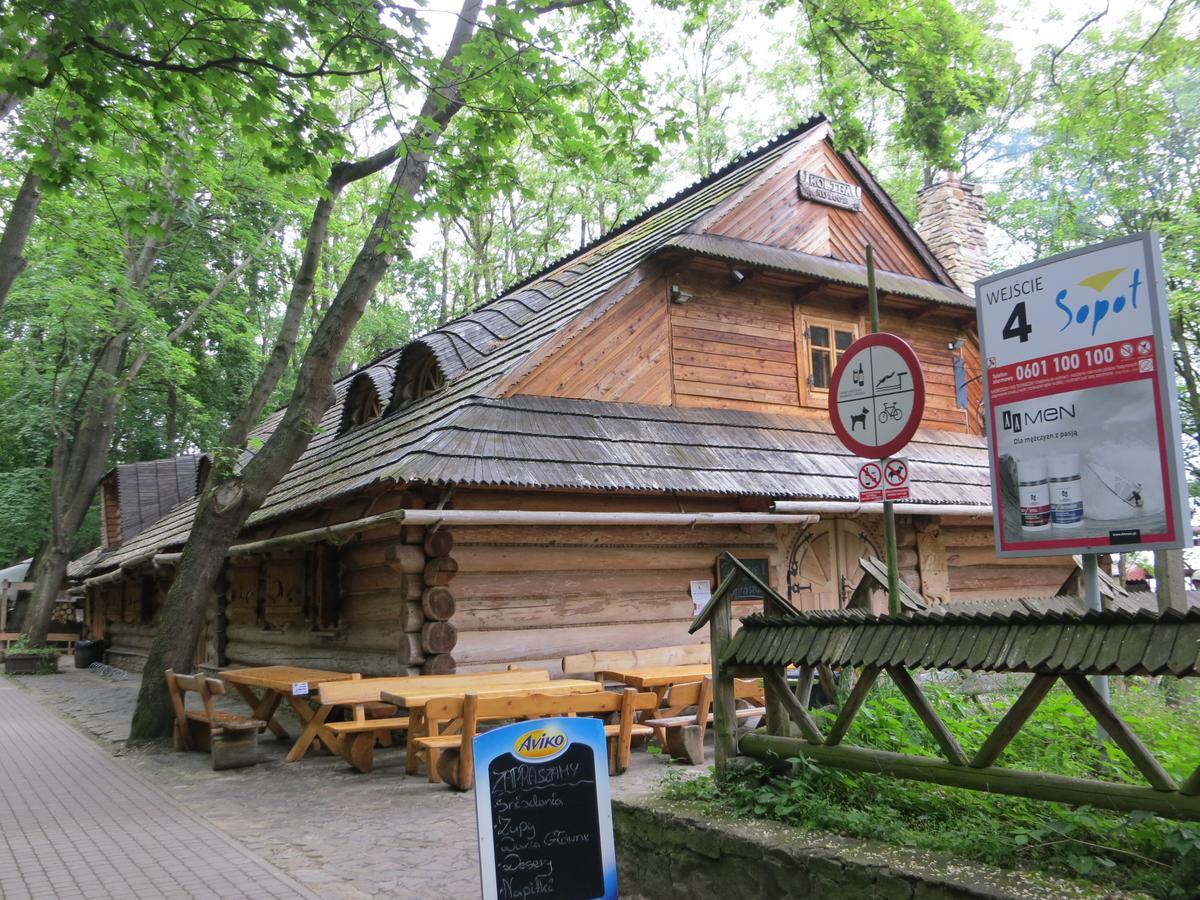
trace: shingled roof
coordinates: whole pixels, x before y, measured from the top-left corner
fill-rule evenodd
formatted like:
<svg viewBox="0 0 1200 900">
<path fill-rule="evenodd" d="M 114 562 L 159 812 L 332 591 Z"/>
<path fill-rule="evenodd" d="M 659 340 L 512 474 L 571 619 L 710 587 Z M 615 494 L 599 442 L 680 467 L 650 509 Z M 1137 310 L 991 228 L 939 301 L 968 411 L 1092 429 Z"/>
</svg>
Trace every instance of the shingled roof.
<svg viewBox="0 0 1200 900">
<path fill-rule="evenodd" d="M 139 534 L 158 520 L 181 501 L 196 496 L 203 458 L 200 454 L 186 454 L 171 458 L 117 465 L 116 470 L 117 489 L 120 503 L 120 531 L 123 542 Z"/>
<path fill-rule="evenodd" d="M 696 221 L 780 163 L 828 136 L 823 117 L 817 117 L 740 159 L 470 313 L 417 339 L 433 354 L 446 381 L 445 387 L 338 437 L 341 403 L 350 379 L 338 383 L 338 401 L 325 415 L 320 433 L 251 519 L 252 525 L 294 514 L 302 509 L 341 498 L 380 482 L 516 486 L 802 498 L 857 499 L 854 462 L 823 419 L 714 409 L 687 409 L 522 396 L 497 398 L 499 384 L 578 316 L 624 291 L 638 276 L 638 267 L 663 249 L 688 250 L 684 237 Z M 922 429 L 910 449 L 911 458 L 924 462 L 912 499 L 932 503 L 990 504 L 985 443 L 981 437 Z M 184 503 L 153 528 L 102 561 L 105 569 L 185 540 L 194 505 Z M 945 286 L 922 283 L 937 302 L 964 305 L 947 276 Z M 403 350 L 397 348 L 371 362 L 370 371 L 395 366 Z M 283 414 L 275 413 L 255 433 L 268 436 Z M 842 283 L 857 283 L 850 272 Z"/>
<path fill-rule="evenodd" d="M 731 639 L 723 658 L 727 664 L 757 666 L 816 665 L 884 667 L 899 666 L 935 669 L 965 669 L 993 672 L 1071 672 L 1080 674 L 1153 675 L 1168 673 L 1182 678 L 1200 674 L 1200 603 L 1191 595 L 1185 611 L 1162 611 L 1131 596 L 1102 611 L 1085 610 L 1079 598 L 1058 596 L 1050 598 L 951 604 L 900 616 L 875 616 L 860 610 L 813 611 L 789 615 L 757 614 L 742 618 L 743 626 Z"/>
</svg>

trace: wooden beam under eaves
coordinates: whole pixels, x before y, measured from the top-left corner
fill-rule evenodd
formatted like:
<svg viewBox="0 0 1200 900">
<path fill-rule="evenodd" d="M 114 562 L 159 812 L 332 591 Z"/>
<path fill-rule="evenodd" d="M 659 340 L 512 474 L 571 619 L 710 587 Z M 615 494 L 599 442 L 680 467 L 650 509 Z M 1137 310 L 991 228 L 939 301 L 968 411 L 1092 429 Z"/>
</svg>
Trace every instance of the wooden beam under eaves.
<svg viewBox="0 0 1200 900">
<path fill-rule="evenodd" d="M 794 289 L 793 298 L 796 301 L 802 301 L 810 296 L 817 293 L 826 287 L 826 283 L 820 281 L 812 283 L 798 286 Z"/>
</svg>

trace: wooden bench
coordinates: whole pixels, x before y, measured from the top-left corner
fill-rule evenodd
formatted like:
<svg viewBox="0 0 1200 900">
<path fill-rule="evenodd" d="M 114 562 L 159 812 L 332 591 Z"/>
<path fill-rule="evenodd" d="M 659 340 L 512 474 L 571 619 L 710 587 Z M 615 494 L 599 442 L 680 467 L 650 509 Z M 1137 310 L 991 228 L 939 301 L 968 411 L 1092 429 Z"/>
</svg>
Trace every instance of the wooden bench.
<svg viewBox="0 0 1200 900">
<path fill-rule="evenodd" d="M 198 750 L 211 752 L 213 770 L 220 770 L 255 765 L 257 761 L 257 733 L 267 727 L 265 721 L 214 709 L 212 697 L 225 695 L 225 684 L 218 679 L 197 675 L 178 675 L 168 668 L 165 675 L 172 704 L 175 712 L 174 743 L 176 750 Z M 186 695 L 189 691 L 199 694 L 203 709 L 186 709 Z"/>
<path fill-rule="evenodd" d="M 561 663 L 564 674 L 591 677 L 604 670 L 638 668 L 642 667 L 705 664 L 711 661 L 710 644 L 698 643 L 632 650 L 592 651 L 563 657 Z"/>
<path fill-rule="evenodd" d="M 663 729 L 667 751 L 673 759 L 686 760 L 694 766 L 704 762 L 704 738 L 708 723 L 713 720 L 712 707 L 713 686 L 711 676 L 700 681 L 673 685 L 662 702 L 665 708 L 697 707 L 694 714 L 644 720 L 643 725 Z M 757 704 L 740 707 L 734 712 L 739 720 L 766 715 L 764 689 L 757 679 L 734 679 L 734 701 L 749 701 Z"/>
<path fill-rule="evenodd" d="M 46 644 L 62 644 L 62 654 L 66 655 L 74 653 L 74 644 L 80 639 L 78 635 L 70 633 L 49 633 L 46 637 Z M 21 638 L 21 634 L 13 632 L 0 632 L 0 645 L 6 653 L 10 646 Z"/>
<path fill-rule="evenodd" d="M 655 708 L 657 701 L 655 694 L 627 688 L 620 693 L 601 691 L 585 694 L 552 695 L 534 694 L 489 698 L 471 694 L 426 703 L 425 714 L 432 734 L 415 738 L 416 747 L 428 753 L 428 764 L 432 772 L 435 767 L 440 778 L 460 790 L 470 790 L 473 784 L 473 738 L 478 732 L 479 722 L 490 720 L 526 720 L 552 716 L 616 714 L 617 722 L 604 726 L 609 748 L 609 772 L 614 775 L 622 774 L 629 766 L 632 736 L 652 734 L 652 728 L 635 723 L 636 712 Z M 437 723 L 461 719 L 461 729 L 459 734 L 436 734 Z"/>
<path fill-rule="evenodd" d="M 409 716 L 396 716 L 397 707 L 381 701 L 382 692 L 401 693 L 419 683 L 423 687 L 454 689 L 455 684 L 466 679 L 478 680 L 481 672 L 470 675 L 416 676 L 364 678 L 355 673 L 350 680 L 322 683 L 317 690 L 321 708 L 317 714 L 325 727 L 336 736 L 338 744 L 336 750 L 352 767 L 366 774 L 373 770 L 374 750 L 376 746 L 390 746 L 390 730 L 409 729 Z M 491 673 L 496 679 L 519 686 L 549 681 L 549 673 L 544 670 L 513 670 Z M 326 723 L 325 719 L 335 706 L 349 706 L 353 712 L 350 721 Z"/>
</svg>

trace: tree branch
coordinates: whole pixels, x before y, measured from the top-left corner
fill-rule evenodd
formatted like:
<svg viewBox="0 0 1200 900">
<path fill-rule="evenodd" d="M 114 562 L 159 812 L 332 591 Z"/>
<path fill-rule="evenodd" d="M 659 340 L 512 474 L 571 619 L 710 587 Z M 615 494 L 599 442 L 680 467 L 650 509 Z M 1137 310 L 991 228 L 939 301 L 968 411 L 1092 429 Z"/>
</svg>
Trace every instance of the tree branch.
<svg viewBox="0 0 1200 900">
<path fill-rule="evenodd" d="M 360 69 L 330 69 L 324 61 L 316 69 L 296 71 L 265 59 L 235 54 L 190 65 L 170 62 L 167 57 L 156 59 L 136 56 L 105 44 L 92 37 L 86 37 L 84 43 L 96 50 L 130 65 L 145 69 L 167 71 L 192 75 L 200 74 L 215 69 L 225 69 L 244 74 L 247 68 L 257 68 L 271 71 L 290 79 L 304 80 L 330 76 L 356 76 L 374 73 L 380 69 L 380 64 Z"/>
<path fill-rule="evenodd" d="M 274 225 L 265 232 L 253 250 L 240 262 L 228 271 L 219 279 L 206 296 L 188 315 L 167 334 L 166 341 L 172 343 L 188 331 L 205 311 L 216 301 L 227 286 L 231 283 L 254 262 L 267 245 L 272 235 L 283 226 L 284 220 L 282 216 Z M 129 387 L 136 378 L 152 354 L 148 349 L 142 351 L 126 369 L 117 386 L 118 391 Z"/>
<path fill-rule="evenodd" d="M 1109 0 L 1106 0 L 1104 10 L 1083 22 L 1066 44 L 1052 53 L 1049 66 L 1049 78 L 1051 86 L 1058 87 L 1055 68 L 1057 60 L 1061 57 L 1082 34 L 1086 29 L 1108 14 L 1110 8 Z"/>
</svg>

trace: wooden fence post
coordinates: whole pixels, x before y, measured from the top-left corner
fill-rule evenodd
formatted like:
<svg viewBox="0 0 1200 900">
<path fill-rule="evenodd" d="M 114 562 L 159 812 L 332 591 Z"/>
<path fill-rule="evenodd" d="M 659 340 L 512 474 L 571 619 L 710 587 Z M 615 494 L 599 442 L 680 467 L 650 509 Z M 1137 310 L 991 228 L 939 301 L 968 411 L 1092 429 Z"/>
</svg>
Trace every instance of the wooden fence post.
<svg viewBox="0 0 1200 900">
<path fill-rule="evenodd" d="M 767 733 L 774 735 L 791 736 L 790 720 L 782 699 L 778 693 L 778 680 L 764 679 L 764 689 Z M 786 686 L 786 677 L 782 666 L 773 667 Z"/>
<path fill-rule="evenodd" d="M 1156 596 L 1158 609 L 1161 613 L 1173 608 L 1178 612 L 1187 612 L 1186 588 L 1182 550 L 1171 549 L 1155 551 L 1154 558 L 1156 585 Z"/>
<path fill-rule="evenodd" d="M 733 679 L 725 670 L 720 661 L 731 638 L 731 591 L 718 598 L 710 619 L 710 647 L 713 674 L 714 748 L 716 774 L 719 781 L 726 777 L 730 759 L 737 754 L 735 729 L 736 719 Z"/>
</svg>

